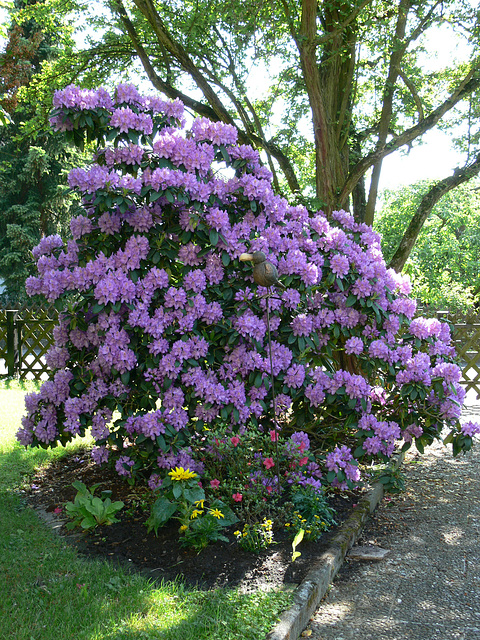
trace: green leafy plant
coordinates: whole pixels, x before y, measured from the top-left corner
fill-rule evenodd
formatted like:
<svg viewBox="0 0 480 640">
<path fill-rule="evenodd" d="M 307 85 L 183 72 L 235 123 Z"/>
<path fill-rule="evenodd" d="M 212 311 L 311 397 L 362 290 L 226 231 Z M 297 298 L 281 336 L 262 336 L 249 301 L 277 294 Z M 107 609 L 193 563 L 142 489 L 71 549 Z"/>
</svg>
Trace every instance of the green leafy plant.
<svg viewBox="0 0 480 640">
<path fill-rule="evenodd" d="M 149 532 L 153 529 L 156 535 L 159 528 L 163 526 L 174 516 L 180 523 L 181 544 L 200 550 L 211 542 L 215 542 L 219 540 L 228 541 L 222 530 L 238 521 L 232 510 L 220 500 L 211 501 L 209 508 L 205 506 L 205 493 L 203 489 L 198 483 L 197 473 L 178 467 L 171 471 L 163 482 L 160 489 L 162 494 L 153 505 L 150 517 L 146 522 Z"/>
<path fill-rule="evenodd" d="M 380 482 L 383 486 L 386 493 L 400 493 L 405 491 L 405 478 L 403 472 L 399 469 L 393 469 L 388 465 L 383 466 L 375 472 L 372 478 L 373 482 Z"/>
<path fill-rule="evenodd" d="M 327 531 L 331 526 L 336 524 L 335 517 L 335 510 L 329 506 L 325 496 L 314 491 L 308 486 L 299 486 L 292 494 L 291 498 L 296 509 L 293 513 L 291 519 L 285 524 L 290 530 L 295 542 L 300 531 L 304 532 L 301 537 L 297 542 L 297 544 L 305 537 L 306 540 L 315 541 L 319 539 L 323 532 Z"/>
<path fill-rule="evenodd" d="M 274 542 L 273 537 L 272 524 L 273 526 L 272 520 L 265 518 L 262 523 L 255 523 L 251 525 L 247 523 L 244 526 L 243 531 L 238 530 L 233 534 L 236 536 L 238 543 L 244 550 L 256 553 L 260 552 L 261 549 L 264 549 Z"/>
<path fill-rule="evenodd" d="M 112 493 L 108 491 L 103 491 L 100 497 L 93 495 L 100 484 L 93 485 L 90 491 L 83 482 L 75 481 L 72 485 L 77 491 L 74 501 L 66 503 L 65 508 L 67 515 L 72 521 L 66 524 L 67 529 L 72 529 L 78 526 L 85 530 L 96 528 L 99 525 L 110 525 L 119 520 L 114 516 L 123 508 L 124 504 L 121 500 L 113 502 L 109 496 Z"/>
</svg>

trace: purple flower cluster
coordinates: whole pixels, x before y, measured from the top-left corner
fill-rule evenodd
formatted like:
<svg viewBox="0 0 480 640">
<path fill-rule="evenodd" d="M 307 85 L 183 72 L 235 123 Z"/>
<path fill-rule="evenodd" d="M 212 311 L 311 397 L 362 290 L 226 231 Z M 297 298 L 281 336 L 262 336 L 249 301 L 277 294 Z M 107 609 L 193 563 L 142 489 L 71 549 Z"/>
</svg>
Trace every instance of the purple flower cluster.
<svg viewBox="0 0 480 640">
<path fill-rule="evenodd" d="M 73 169 L 68 182 L 83 197 L 84 213 L 71 220 L 71 239 L 65 244 L 59 236 L 44 237 L 34 251 L 39 274 L 27 280 L 27 293 L 44 295 L 49 301 L 65 300 L 65 311 L 55 332 L 56 344 L 47 357 L 53 374 L 37 396 L 27 398 L 27 413 L 17 438 L 24 444 L 53 443 L 91 429 L 97 442 L 92 457 L 101 464 L 109 458 L 122 476 L 149 470 L 152 486 L 159 486 L 163 472 L 171 464 L 201 469 L 199 462 L 168 448 L 180 435 L 187 444 L 196 430 L 220 420 L 228 428 L 245 429 L 270 420 L 291 428 L 291 417 L 302 414 L 313 435 L 317 424 L 322 424 L 324 470 L 340 474 L 339 485 L 356 482 L 360 474 L 350 446 L 339 446 L 338 430 L 359 441 L 368 456 L 390 456 L 398 441 L 437 435 L 446 425 L 469 437 L 478 427 L 458 422 L 463 395 L 447 323 L 417 317 L 408 279 L 387 268 L 382 256 L 379 236 L 368 225 L 356 223 L 350 213 L 337 210 L 329 219 L 321 212 L 311 215 L 303 206 L 293 206 L 273 192 L 269 170 L 262 166 L 258 152 L 237 142 L 236 128 L 201 118 L 194 121 L 189 132 L 182 130 L 183 105 L 140 95 L 132 85 L 120 85 L 111 97 L 105 90 L 87 91 L 70 86 L 55 95 L 54 126 L 65 130 L 87 112 L 101 143 L 116 136 L 113 144 L 100 149 L 89 169 Z M 254 284 L 251 268 L 238 260 L 241 253 L 263 251 L 287 285 L 286 291 L 273 293 Z M 232 171 L 218 172 L 215 157 L 220 147 Z M 292 442 L 307 449 L 306 434 L 293 433 Z M 141 144 L 133 144 L 125 134 L 138 131 Z M 429 413 L 435 417 L 427 422 L 417 416 Z M 119 409 L 121 418 L 113 418 L 112 409 Z"/>
</svg>

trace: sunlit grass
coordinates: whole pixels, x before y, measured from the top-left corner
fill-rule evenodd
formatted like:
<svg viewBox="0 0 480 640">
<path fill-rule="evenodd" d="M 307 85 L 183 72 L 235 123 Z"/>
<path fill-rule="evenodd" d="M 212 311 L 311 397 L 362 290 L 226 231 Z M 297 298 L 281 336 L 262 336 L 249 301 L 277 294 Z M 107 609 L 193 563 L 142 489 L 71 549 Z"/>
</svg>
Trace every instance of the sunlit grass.
<svg viewBox="0 0 480 640">
<path fill-rule="evenodd" d="M 1 382 L 0 387 L 0 591 L 1 638 L 19 640 L 183 640 L 191 638 L 198 640 L 255 640 L 265 635 L 274 624 L 281 610 L 288 606 L 291 596 L 284 592 L 242 594 L 235 590 L 218 590 L 205 592 L 187 589 L 180 583 L 153 584 L 143 577 L 101 561 L 91 561 L 79 557 L 75 549 L 48 529 L 25 503 L 22 486 L 35 469 L 85 444 L 78 441 L 65 448 L 50 450 L 24 448 L 14 439 L 24 413 L 24 394 L 36 389 L 34 383 Z"/>
</svg>

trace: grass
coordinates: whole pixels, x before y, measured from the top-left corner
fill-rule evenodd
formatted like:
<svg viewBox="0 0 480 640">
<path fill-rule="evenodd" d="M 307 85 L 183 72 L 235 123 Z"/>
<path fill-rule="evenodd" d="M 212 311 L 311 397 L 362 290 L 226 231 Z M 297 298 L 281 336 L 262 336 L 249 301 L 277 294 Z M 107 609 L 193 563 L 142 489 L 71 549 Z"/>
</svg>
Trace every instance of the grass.
<svg viewBox="0 0 480 640">
<path fill-rule="evenodd" d="M 285 592 L 242 594 L 235 590 L 218 589 L 208 592 L 187 589 L 181 582 L 154 584 L 143 577 L 101 561 L 87 560 L 77 555 L 76 551 L 41 522 L 33 510 L 26 505 L 21 488 L 36 468 L 79 447 L 81 442 L 53 450 L 25 449 L 16 442 L 15 433 L 20 425 L 25 392 L 31 390 L 32 385 L 9 382 L 0 384 L 0 640 L 184 640 L 189 637 L 198 640 L 258 640 L 272 628 L 280 612 L 290 604 L 291 595 Z"/>
</svg>

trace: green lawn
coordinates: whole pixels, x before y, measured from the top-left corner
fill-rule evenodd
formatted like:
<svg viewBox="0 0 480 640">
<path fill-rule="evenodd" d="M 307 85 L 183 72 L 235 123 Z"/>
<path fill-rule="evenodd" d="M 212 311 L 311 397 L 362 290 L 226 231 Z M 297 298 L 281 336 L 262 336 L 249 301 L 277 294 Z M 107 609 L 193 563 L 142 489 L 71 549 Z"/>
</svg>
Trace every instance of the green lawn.
<svg viewBox="0 0 480 640">
<path fill-rule="evenodd" d="M 291 595 L 284 592 L 241 594 L 234 590 L 218 590 L 207 592 L 188 590 L 178 583 L 155 585 L 140 576 L 131 574 L 106 562 L 86 560 L 46 527 L 26 504 L 21 488 L 34 469 L 82 444 L 73 444 L 66 450 L 61 448 L 51 451 L 23 448 L 15 441 L 15 433 L 20 425 L 25 387 L 14 382 L 0 384 L 0 640 L 206 640 L 260 640 L 275 623 L 279 614 L 289 603 Z"/>
</svg>

